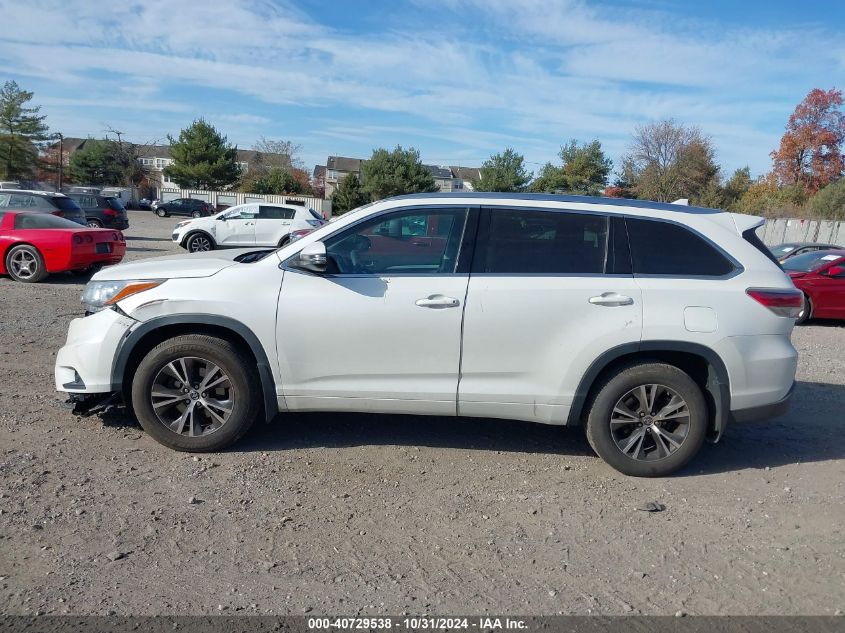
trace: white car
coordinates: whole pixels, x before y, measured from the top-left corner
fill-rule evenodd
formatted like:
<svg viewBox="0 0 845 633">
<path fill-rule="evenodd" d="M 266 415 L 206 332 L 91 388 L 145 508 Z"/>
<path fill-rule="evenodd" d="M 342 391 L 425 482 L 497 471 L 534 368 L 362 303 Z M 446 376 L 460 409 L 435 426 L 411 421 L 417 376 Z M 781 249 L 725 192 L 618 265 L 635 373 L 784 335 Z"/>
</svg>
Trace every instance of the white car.
<svg viewBox="0 0 845 633">
<path fill-rule="evenodd" d="M 345 411 L 516 419 L 556 425 L 584 425 L 592 448 L 619 472 L 640 476 L 668 475 L 688 462 L 707 439 L 718 440 L 729 423 L 773 416 L 787 410 L 798 358 L 789 338 L 803 299 L 754 233 L 763 219 L 712 210 L 641 201 L 528 194 L 434 194 L 395 197 L 358 209 L 278 250 L 216 252 L 148 259 L 107 268 L 93 277 L 82 297 L 90 316 L 72 320 L 66 345 L 58 353 L 55 372 L 57 390 L 71 394 L 78 412 L 87 414 L 125 399 L 152 438 L 179 451 L 215 451 L 236 442 L 259 416 L 269 420 L 286 411 Z"/>
<path fill-rule="evenodd" d="M 172 240 L 190 252 L 203 252 L 221 248 L 266 247 L 280 247 L 292 240 L 325 224 L 326 220 L 316 211 L 305 206 L 262 203 L 246 203 L 234 206 L 212 216 L 189 219 L 178 223 L 172 234 Z"/>
</svg>

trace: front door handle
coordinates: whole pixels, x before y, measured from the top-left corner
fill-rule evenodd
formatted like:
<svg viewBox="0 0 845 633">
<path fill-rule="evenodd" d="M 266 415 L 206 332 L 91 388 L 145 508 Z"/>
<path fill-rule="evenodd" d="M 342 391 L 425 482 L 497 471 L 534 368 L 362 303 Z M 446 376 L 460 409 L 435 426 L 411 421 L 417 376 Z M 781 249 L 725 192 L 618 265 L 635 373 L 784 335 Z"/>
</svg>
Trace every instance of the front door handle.
<svg viewBox="0 0 845 633">
<path fill-rule="evenodd" d="M 614 292 L 606 292 L 600 295 L 589 298 L 589 304 L 612 307 L 631 305 L 635 302 L 631 297 Z"/>
<path fill-rule="evenodd" d="M 453 307 L 456 307 L 460 305 L 460 301 L 458 299 L 438 294 L 434 294 L 424 298 L 419 299 L 414 303 L 418 306 L 437 309 Z"/>
</svg>

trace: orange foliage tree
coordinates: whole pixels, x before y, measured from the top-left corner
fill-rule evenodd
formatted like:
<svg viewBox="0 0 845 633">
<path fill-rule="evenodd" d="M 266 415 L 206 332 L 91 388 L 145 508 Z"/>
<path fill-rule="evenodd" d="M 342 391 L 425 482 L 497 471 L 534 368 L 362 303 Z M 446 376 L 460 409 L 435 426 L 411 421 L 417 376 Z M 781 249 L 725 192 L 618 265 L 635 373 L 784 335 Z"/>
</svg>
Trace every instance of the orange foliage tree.
<svg viewBox="0 0 845 633">
<path fill-rule="evenodd" d="M 790 117 L 778 149 L 771 154 L 774 162 L 773 173 L 782 185 L 799 185 L 811 196 L 822 187 L 842 176 L 845 171 L 845 159 L 842 152 L 845 141 L 845 114 L 839 108 L 844 104 L 841 90 L 832 89 L 827 91 L 818 88 L 811 90 Z"/>
</svg>

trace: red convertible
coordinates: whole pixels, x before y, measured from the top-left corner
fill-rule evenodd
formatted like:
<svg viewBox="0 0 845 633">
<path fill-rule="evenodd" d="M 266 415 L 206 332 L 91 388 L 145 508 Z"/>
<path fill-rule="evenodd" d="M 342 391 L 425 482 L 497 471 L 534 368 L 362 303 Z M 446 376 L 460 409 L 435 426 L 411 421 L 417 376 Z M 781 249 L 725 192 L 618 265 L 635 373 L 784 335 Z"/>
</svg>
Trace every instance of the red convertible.
<svg viewBox="0 0 845 633">
<path fill-rule="evenodd" d="M 88 228 L 66 219 L 47 213 L 15 211 L 0 212 L 0 274 L 7 274 L 17 281 L 32 283 L 43 280 L 49 273 L 67 271 L 82 272 L 98 266 L 117 263 L 122 260 L 126 248 L 125 239 L 120 231 Z"/>
<path fill-rule="evenodd" d="M 829 249 L 801 254 L 786 260 L 783 264 L 784 270 L 788 273 L 796 287 L 804 293 L 804 307 L 796 322 L 801 324 L 811 318 L 845 319 L 845 249 Z"/>
</svg>

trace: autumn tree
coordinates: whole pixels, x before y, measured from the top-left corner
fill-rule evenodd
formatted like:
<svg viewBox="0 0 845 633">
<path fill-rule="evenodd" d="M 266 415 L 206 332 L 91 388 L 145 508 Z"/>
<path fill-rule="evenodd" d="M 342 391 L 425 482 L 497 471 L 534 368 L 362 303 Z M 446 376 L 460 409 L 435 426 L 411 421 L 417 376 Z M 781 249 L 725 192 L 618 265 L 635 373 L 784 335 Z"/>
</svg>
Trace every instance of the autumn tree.
<svg viewBox="0 0 845 633">
<path fill-rule="evenodd" d="M 842 111 L 843 97 L 841 90 L 832 89 L 827 91 L 817 88 L 812 90 L 796 108 L 790 117 L 778 149 L 771 154 L 774 162 L 773 172 L 781 185 L 799 185 L 810 195 L 842 176 L 845 171 L 845 158 L 843 152 L 845 141 L 845 115 Z"/>
<path fill-rule="evenodd" d="M 480 169 L 480 177 L 472 182 L 474 190 L 482 192 L 515 192 L 524 191 L 531 179 L 532 174 L 525 169 L 523 156 L 511 148 L 507 148 L 504 152 L 493 155 L 483 163 Z"/>
<path fill-rule="evenodd" d="M 531 186 L 531 190 L 538 192 L 556 192 L 560 191 L 580 195 L 597 196 L 604 190 L 613 162 L 606 157 L 597 139 L 580 147 L 577 141 L 574 139 L 562 147 L 558 155 L 563 163 L 559 167 L 549 163 L 545 164 Z"/>
<path fill-rule="evenodd" d="M 376 201 L 387 197 L 405 194 L 431 192 L 436 191 L 437 188 L 430 170 L 422 164 L 418 150 L 411 148 L 405 149 L 397 145 L 393 151 L 382 148 L 374 150 L 370 159 L 362 165 L 362 177 L 364 190 Z"/>
<path fill-rule="evenodd" d="M 0 90 L 0 179 L 20 179 L 32 175 L 40 164 L 38 143 L 46 141 L 48 128 L 44 121 L 46 117 L 39 114 L 40 106 L 30 107 L 26 105 L 33 97 L 33 93 L 21 89 L 15 81 L 7 81 Z"/>
<path fill-rule="evenodd" d="M 174 162 L 163 169 L 164 174 L 177 183 L 181 188 L 198 189 L 224 189 L 238 182 L 241 175 L 237 160 L 237 148 L 229 144 L 226 137 L 218 132 L 214 127 L 202 119 L 198 119 L 180 132 L 178 139 L 168 136 L 171 157 Z"/>
<path fill-rule="evenodd" d="M 695 127 L 687 127 L 669 119 L 637 127 L 627 154 L 623 160 L 621 177 L 630 184 L 636 197 L 663 202 L 669 202 L 681 198 L 687 198 L 698 204 L 719 177 L 719 167 L 715 160 L 715 150 L 711 139 Z"/>
</svg>

